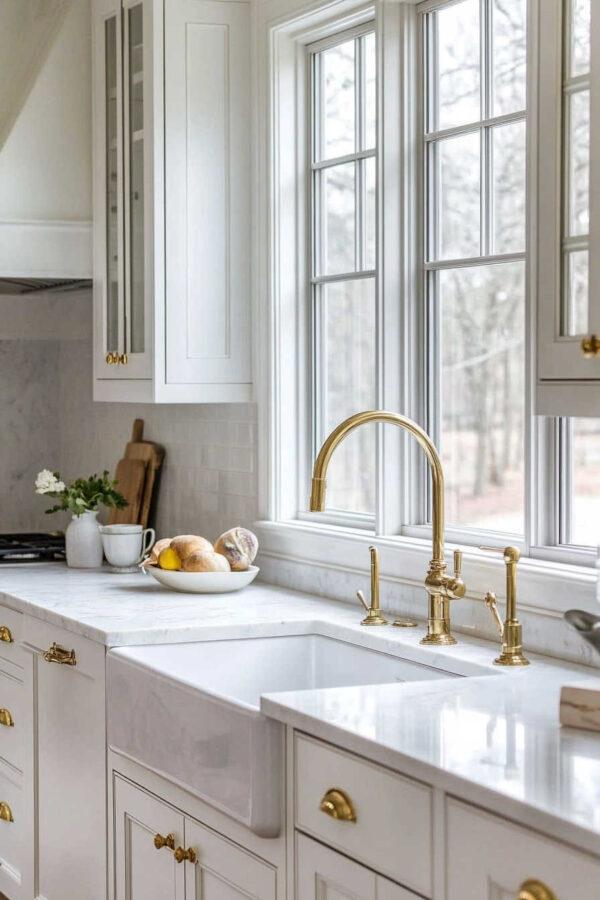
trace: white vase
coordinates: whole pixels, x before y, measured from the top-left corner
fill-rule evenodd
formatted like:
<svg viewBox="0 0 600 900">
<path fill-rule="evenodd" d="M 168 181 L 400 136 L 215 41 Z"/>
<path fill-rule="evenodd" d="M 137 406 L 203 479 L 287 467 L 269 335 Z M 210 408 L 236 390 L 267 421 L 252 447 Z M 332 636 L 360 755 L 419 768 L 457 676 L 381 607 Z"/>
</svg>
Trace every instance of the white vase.
<svg viewBox="0 0 600 900">
<path fill-rule="evenodd" d="M 102 565 L 103 557 L 102 542 L 97 520 L 98 511 L 86 511 L 82 515 L 73 517 L 65 532 L 67 566 L 75 568 L 98 568 Z"/>
</svg>

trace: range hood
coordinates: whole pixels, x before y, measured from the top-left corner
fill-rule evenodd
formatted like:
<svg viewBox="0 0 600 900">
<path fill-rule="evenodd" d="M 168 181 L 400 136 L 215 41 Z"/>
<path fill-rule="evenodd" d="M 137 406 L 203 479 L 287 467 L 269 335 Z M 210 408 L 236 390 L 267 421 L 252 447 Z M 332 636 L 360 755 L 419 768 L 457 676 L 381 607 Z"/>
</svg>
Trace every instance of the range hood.
<svg viewBox="0 0 600 900">
<path fill-rule="evenodd" d="M 0 276 L 0 296 L 5 295 L 23 295 L 56 291 L 65 292 L 72 290 L 80 290 L 92 287 L 92 279 L 49 279 L 33 278 L 29 279 L 19 278 L 9 278 Z"/>
</svg>

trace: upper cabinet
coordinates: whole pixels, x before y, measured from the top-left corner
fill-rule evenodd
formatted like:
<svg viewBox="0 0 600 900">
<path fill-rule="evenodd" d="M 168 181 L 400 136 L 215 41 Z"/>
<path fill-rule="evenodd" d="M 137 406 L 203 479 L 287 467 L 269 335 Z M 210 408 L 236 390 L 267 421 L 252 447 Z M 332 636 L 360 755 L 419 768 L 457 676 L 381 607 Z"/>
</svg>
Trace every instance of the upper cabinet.
<svg viewBox="0 0 600 900">
<path fill-rule="evenodd" d="M 590 0 L 545 0 L 539 7 L 539 80 L 537 85 L 538 123 L 537 239 L 538 254 L 537 277 L 538 388 L 537 413 L 551 415 L 600 416 L 600 277 L 600 5 Z"/>
<path fill-rule="evenodd" d="M 95 229 L 94 272 L 95 337 L 94 342 L 95 400 L 156 402 L 243 402 L 251 399 L 250 180 L 250 3 L 237 0 L 94 0 Z"/>
</svg>

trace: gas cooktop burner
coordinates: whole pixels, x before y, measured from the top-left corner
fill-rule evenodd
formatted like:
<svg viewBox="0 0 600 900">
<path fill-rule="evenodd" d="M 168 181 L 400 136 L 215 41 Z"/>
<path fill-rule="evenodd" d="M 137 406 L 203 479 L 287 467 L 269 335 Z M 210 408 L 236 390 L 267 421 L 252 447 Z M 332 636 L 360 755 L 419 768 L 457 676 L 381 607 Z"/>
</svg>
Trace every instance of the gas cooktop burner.
<svg viewBox="0 0 600 900">
<path fill-rule="evenodd" d="M 0 534 L 0 563 L 10 563 L 44 561 L 65 561 L 65 538 L 63 533 L 38 533 Z"/>
</svg>

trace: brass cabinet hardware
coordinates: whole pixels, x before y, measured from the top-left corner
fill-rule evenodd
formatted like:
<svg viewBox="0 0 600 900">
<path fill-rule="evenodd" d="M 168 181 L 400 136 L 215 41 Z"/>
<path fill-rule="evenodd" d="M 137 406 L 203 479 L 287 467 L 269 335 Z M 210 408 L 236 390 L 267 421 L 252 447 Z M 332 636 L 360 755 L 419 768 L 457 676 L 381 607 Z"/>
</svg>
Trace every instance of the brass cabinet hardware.
<svg viewBox="0 0 600 900">
<path fill-rule="evenodd" d="M 11 713 L 8 709 L 4 708 L 0 708 L 0 726 L 13 727 L 14 725 L 14 720 Z"/>
<path fill-rule="evenodd" d="M 14 822 L 13 814 L 9 805 L 4 802 L 0 802 L 0 820 L 5 822 L 10 823 Z"/>
<path fill-rule="evenodd" d="M 485 601 L 497 625 L 502 643 L 502 651 L 499 657 L 494 660 L 495 665 L 506 666 L 524 666 L 529 664 L 529 660 L 524 655 L 522 645 L 522 627 L 516 616 L 517 596 L 517 566 L 520 556 L 519 550 L 511 545 L 504 548 L 488 547 L 479 548 L 485 551 L 503 553 L 506 570 L 506 617 L 503 623 L 497 609 L 496 596 L 493 592 L 488 592 L 485 597 Z"/>
<path fill-rule="evenodd" d="M 8 626 L 0 626 L 0 641 L 7 643 L 14 643 L 11 631 Z"/>
<path fill-rule="evenodd" d="M 556 896 L 553 891 L 541 882 L 535 879 L 527 879 L 520 887 L 518 896 L 518 900 L 556 900 Z"/>
<path fill-rule="evenodd" d="M 108 365 L 116 365 L 119 360 L 119 355 L 113 352 L 108 352 L 106 355 L 105 360 Z"/>
<path fill-rule="evenodd" d="M 357 818 L 356 813 L 351 800 L 347 794 L 341 789 L 337 788 L 330 788 L 323 797 L 320 803 L 320 810 L 331 817 L 337 820 L 351 822 L 356 822 Z"/>
<path fill-rule="evenodd" d="M 192 848 L 185 849 L 182 847 L 178 847 L 174 852 L 174 856 L 178 864 L 187 861 L 193 864 L 197 864 L 197 851 Z"/>
<path fill-rule="evenodd" d="M 56 663 L 62 665 L 75 666 L 77 665 L 75 649 L 68 650 L 60 646 L 54 642 L 49 649 L 43 653 L 44 660 L 50 663 Z"/>
<path fill-rule="evenodd" d="M 154 845 L 157 850 L 159 850 L 163 848 L 167 848 L 171 850 L 175 850 L 175 841 L 174 836 L 171 832 L 168 835 L 164 836 L 159 833 L 157 833 L 154 838 Z"/>
<path fill-rule="evenodd" d="M 127 365 L 128 363 L 128 355 L 127 353 L 123 353 L 118 356 L 118 363 L 121 365 Z"/>
<path fill-rule="evenodd" d="M 357 596 L 367 614 L 365 618 L 360 623 L 365 626 L 380 625 L 386 625 L 387 621 L 381 612 L 380 605 L 379 566 L 379 553 L 375 546 L 369 547 L 370 557 L 370 565 L 371 587 L 370 605 L 367 604 L 362 591 L 357 591 Z"/>
<path fill-rule="evenodd" d="M 597 335 L 593 334 L 583 338 L 581 342 L 581 349 L 584 357 L 589 358 L 594 358 L 600 356 L 600 339 Z"/>
<path fill-rule="evenodd" d="M 465 597 L 466 589 L 460 570 L 460 556 L 455 556 L 455 571 L 453 575 L 447 574 L 444 547 L 444 476 L 442 464 L 435 445 L 427 433 L 414 421 L 397 413 L 381 410 L 368 410 L 353 415 L 342 422 L 331 432 L 322 445 L 314 464 L 310 502 L 310 511 L 317 512 L 324 511 L 326 495 L 326 477 L 329 464 L 336 449 L 347 436 L 360 426 L 371 423 L 385 423 L 398 426 L 412 435 L 425 453 L 430 468 L 432 485 L 432 557 L 423 583 L 428 597 L 428 616 L 427 633 L 420 642 L 427 645 L 446 645 L 455 644 L 456 640 L 451 632 L 450 615 L 450 600 Z"/>
</svg>

